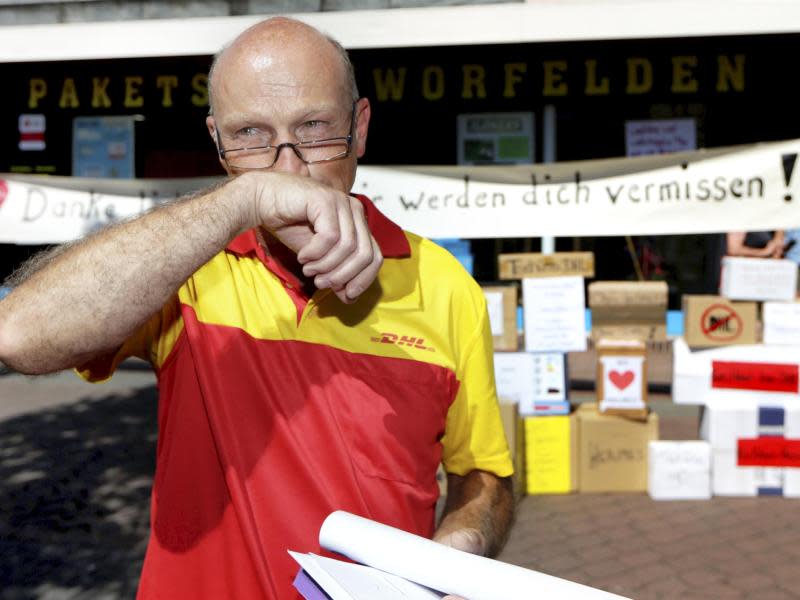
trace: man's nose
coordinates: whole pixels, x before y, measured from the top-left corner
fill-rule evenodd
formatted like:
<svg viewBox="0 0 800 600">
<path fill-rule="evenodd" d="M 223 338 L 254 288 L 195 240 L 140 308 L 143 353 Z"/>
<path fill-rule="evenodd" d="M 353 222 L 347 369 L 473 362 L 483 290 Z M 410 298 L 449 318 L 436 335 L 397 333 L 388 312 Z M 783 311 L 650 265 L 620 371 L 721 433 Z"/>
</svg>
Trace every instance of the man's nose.
<svg viewBox="0 0 800 600">
<path fill-rule="evenodd" d="M 273 166 L 274 170 L 281 172 L 300 175 L 307 174 L 307 165 L 299 157 L 291 145 L 287 144 L 278 146 L 277 150 L 278 154 L 275 162 Z"/>
</svg>

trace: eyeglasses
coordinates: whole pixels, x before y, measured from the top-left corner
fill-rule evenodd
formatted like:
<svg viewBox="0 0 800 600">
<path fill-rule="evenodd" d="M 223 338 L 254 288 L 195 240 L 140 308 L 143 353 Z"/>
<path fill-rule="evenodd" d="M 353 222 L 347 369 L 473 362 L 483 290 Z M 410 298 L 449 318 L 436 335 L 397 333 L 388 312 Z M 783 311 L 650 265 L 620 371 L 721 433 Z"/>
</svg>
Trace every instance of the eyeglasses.
<svg viewBox="0 0 800 600">
<path fill-rule="evenodd" d="M 288 142 L 277 145 L 260 145 L 224 150 L 218 129 L 216 129 L 217 145 L 220 158 L 224 160 L 229 168 L 240 169 L 267 169 L 272 167 L 277 161 L 282 149 L 287 148 L 292 149 L 298 158 L 306 164 L 313 164 L 332 161 L 346 157 L 350 154 L 354 131 L 356 111 L 356 102 L 353 102 L 349 132 L 347 136 L 330 138 L 292 143 Z"/>
</svg>

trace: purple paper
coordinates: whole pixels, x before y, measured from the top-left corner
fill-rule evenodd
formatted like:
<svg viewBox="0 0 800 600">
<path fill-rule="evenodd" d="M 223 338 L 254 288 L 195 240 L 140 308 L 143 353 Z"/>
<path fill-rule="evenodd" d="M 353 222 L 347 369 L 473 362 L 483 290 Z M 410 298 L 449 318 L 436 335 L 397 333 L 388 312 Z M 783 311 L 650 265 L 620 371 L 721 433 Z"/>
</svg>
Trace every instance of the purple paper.
<svg viewBox="0 0 800 600">
<path fill-rule="evenodd" d="M 314 579 L 311 578 L 302 567 L 298 572 L 293 583 L 294 586 L 301 595 L 307 600 L 330 600 L 330 596 L 323 591 L 319 586 Z"/>
</svg>

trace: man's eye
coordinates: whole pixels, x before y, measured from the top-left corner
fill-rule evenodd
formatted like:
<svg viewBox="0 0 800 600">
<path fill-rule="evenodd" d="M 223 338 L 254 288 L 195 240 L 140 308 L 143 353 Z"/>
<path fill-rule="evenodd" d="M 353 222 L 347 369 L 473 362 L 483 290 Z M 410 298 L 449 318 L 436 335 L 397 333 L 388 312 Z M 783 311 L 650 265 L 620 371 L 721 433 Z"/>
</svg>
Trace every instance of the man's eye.
<svg viewBox="0 0 800 600">
<path fill-rule="evenodd" d="M 237 136 L 246 137 L 251 137 L 259 134 L 258 128 L 250 127 L 246 127 L 237 131 Z"/>
<path fill-rule="evenodd" d="M 320 127 L 324 125 L 324 122 L 320 120 L 310 120 L 312 121 L 307 121 L 304 125 L 305 127 L 310 128 L 316 128 Z"/>
</svg>

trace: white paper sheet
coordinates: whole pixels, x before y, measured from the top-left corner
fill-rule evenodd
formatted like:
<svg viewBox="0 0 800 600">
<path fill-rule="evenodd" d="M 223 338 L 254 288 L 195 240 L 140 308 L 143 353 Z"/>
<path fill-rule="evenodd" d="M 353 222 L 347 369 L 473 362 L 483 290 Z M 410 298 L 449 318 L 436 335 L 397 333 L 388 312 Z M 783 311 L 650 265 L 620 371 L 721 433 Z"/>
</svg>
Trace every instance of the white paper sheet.
<svg viewBox="0 0 800 600">
<path fill-rule="evenodd" d="M 601 356 L 600 360 L 603 367 L 603 396 L 600 400 L 600 410 L 617 409 L 644 409 L 645 405 L 642 395 L 642 389 L 643 365 L 644 357 L 620 355 L 616 356 Z"/>
<path fill-rule="evenodd" d="M 800 339 L 800 302 L 764 302 L 762 309 L 763 331 L 763 344 L 786 345 L 796 345 Z"/>
<path fill-rule="evenodd" d="M 586 350 L 585 311 L 585 298 L 583 278 L 579 276 L 532 278 L 523 279 L 525 350 L 529 352 L 565 352 Z"/>
<path fill-rule="evenodd" d="M 484 291 L 484 295 L 486 299 L 490 325 L 492 336 L 496 337 L 504 335 L 504 321 L 503 298 L 503 294 L 499 292 L 488 292 Z"/>
<path fill-rule="evenodd" d="M 334 600 L 440 600 L 443 595 L 395 575 L 366 566 L 333 559 L 312 554 L 302 554 L 290 551 L 291 555 L 317 584 Z"/>
<path fill-rule="evenodd" d="M 424 586 L 450 594 L 457 594 L 469 600 L 504 600 L 512 598 L 559 598 L 573 600 L 602 600 L 619 599 L 623 597 L 513 565 L 459 551 L 421 537 L 342 511 L 335 511 L 324 521 L 320 533 L 320 544 L 326 548 L 344 555 L 355 561 L 418 583 Z"/>
<path fill-rule="evenodd" d="M 495 379 L 498 396 L 518 404 L 521 416 L 532 416 L 537 414 L 536 403 L 567 401 L 565 369 L 565 356 L 559 353 L 499 352 L 494 354 Z"/>
</svg>

